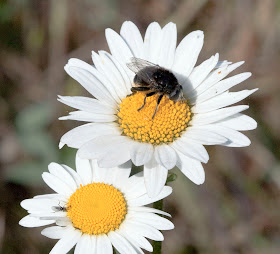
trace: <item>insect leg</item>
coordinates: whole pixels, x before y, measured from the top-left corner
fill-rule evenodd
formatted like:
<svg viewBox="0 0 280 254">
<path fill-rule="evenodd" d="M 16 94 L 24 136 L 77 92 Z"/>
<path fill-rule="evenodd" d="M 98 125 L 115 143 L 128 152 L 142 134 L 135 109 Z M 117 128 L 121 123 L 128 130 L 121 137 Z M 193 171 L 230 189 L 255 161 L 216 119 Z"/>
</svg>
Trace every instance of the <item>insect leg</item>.
<svg viewBox="0 0 280 254">
<path fill-rule="evenodd" d="M 151 89 L 148 87 L 132 87 L 131 90 L 132 92 L 137 91 L 147 91 Z"/>
<path fill-rule="evenodd" d="M 158 99 L 157 101 L 157 105 L 154 113 L 152 119 L 153 119 L 157 111 L 159 105 L 163 97 L 163 94 L 161 94 Z"/>
<path fill-rule="evenodd" d="M 144 103 L 143 104 L 138 110 L 139 111 L 144 107 L 146 102 L 146 98 L 154 95 L 155 94 L 157 93 L 155 92 L 151 92 L 147 94 L 146 95 L 144 99 Z"/>
</svg>

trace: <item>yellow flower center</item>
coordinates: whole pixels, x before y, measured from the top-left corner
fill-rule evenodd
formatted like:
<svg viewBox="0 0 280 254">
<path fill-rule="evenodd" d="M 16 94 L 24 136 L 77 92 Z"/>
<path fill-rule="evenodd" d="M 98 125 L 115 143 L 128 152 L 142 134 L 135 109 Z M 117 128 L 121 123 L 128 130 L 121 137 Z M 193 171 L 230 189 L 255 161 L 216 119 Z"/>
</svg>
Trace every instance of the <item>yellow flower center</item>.
<svg viewBox="0 0 280 254">
<path fill-rule="evenodd" d="M 189 107 L 186 100 L 176 102 L 172 101 L 165 96 L 161 100 L 154 118 L 152 118 L 156 108 L 157 104 L 158 95 L 156 95 L 146 98 L 146 104 L 141 110 L 137 111 L 144 104 L 145 93 L 138 92 L 123 99 L 119 106 L 118 121 L 123 131 L 123 134 L 128 136 L 135 140 L 148 143 L 157 144 L 168 143 L 181 136 L 182 132 L 186 130 L 191 114 Z"/>
<path fill-rule="evenodd" d="M 118 190 L 112 186 L 102 183 L 93 183 L 81 187 L 72 194 L 67 205 L 67 215 L 71 220 L 74 227 L 78 229 L 82 232 L 86 234 L 93 235 L 105 234 L 111 231 L 118 229 L 120 225 L 126 216 L 127 212 L 126 202 L 122 193 Z"/>
</svg>

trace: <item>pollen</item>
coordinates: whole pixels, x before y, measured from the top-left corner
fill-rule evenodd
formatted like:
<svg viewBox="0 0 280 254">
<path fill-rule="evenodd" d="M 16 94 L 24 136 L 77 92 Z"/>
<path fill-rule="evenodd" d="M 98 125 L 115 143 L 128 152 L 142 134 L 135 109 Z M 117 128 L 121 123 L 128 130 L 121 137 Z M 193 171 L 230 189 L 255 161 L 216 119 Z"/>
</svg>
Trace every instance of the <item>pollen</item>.
<svg viewBox="0 0 280 254">
<path fill-rule="evenodd" d="M 173 142 L 177 137 L 178 139 L 186 129 L 190 120 L 191 114 L 189 107 L 186 100 L 179 101 L 175 103 L 166 96 L 163 97 L 158 107 L 158 109 L 154 117 L 153 117 L 157 104 L 158 95 L 147 97 L 145 106 L 141 110 L 137 110 L 144 104 L 145 93 L 138 92 L 123 99 L 119 107 L 118 122 L 123 132 L 122 134 L 140 142 L 150 143 L 156 145 Z"/>
<path fill-rule="evenodd" d="M 91 235 L 95 235 L 106 234 L 111 231 L 114 231 L 119 228 L 127 213 L 127 207 L 125 199 L 122 193 L 117 189 L 110 185 L 102 183 L 93 183 L 81 187 L 72 194 L 67 205 L 67 215 L 71 220 L 74 227 L 78 229 L 83 233 Z"/>
</svg>

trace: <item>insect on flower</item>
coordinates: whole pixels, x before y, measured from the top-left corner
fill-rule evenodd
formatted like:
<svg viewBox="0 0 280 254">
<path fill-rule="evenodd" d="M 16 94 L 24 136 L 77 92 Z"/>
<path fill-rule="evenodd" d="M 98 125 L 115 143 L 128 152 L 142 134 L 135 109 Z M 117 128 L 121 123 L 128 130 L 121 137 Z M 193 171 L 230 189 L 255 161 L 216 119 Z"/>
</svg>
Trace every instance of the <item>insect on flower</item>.
<svg viewBox="0 0 280 254">
<path fill-rule="evenodd" d="M 175 102 L 180 101 L 183 97 L 183 87 L 179 84 L 177 79 L 172 72 L 168 70 L 150 62 L 138 58 L 132 57 L 131 62 L 127 64 L 128 68 L 136 74 L 133 81 L 135 86 L 131 88 L 132 93 L 137 91 L 146 93 L 143 105 L 137 110 L 140 111 L 144 107 L 146 102 L 146 98 L 154 95 L 159 94 L 157 101 L 157 105 L 154 113 L 152 117 L 153 119 L 157 111 L 159 105 L 164 95 L 165 95 L 171 100 Z"/>
</svg>

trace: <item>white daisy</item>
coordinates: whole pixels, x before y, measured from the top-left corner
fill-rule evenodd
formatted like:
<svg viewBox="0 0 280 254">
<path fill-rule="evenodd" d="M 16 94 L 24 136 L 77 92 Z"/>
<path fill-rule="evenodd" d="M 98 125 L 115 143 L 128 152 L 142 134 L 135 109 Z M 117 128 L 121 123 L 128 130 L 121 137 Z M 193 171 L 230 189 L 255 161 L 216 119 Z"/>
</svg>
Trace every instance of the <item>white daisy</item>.
<svg viewBox="0 0 280 254">
<path fill-rule="evenodd" d="M 158 230 L 169 230 L 174 228 L 174 225 L 168 220 L 156 214 L 171 216 L 163 211 L 143 206 L 164 198 L 169 195 L 172 191 L 171 187 L 165 186 L 157 197 L 150 198 L 147 194 L 143 178 L 140 173 L 129 177 L 131 172 L 131 163 L 126 163 L 122 167 L 114 168 L 99 168 L 95 161 L 84 160 L 76 156 L 76 164 L 77 172 L 67 166 L 54 163 L 49 164 L 49 173 L 45 172 L 42 176 L 46 184 L 56 192 L 56 194 L 39 195 L 21 202 L 21 206 L 30 213 L 20 221 L 20 225 L 27 227 L 36 227 L 48 225 L 55 223 L 57 225 L 43 229 L 42 234 L 52 239 L 60 239 L 53 248 L 50 253 L 66 253 L 76 245 L 74 254 L 85 254 L 89 253 L 106 254 L 113 253 L 112 244 L 120 254 L 132 254 L 144 253 L 141 248 L 151 252 L 153 249 L 147 238 L 157 241 L 163 241 L 163 234 Z"/>
<path fill-rule="evenodd" d="M 176 166 L 191 180 L 197 184 L 202 184 L 206 178 L 201 162 L 208 163 L 209 155 L 203 145 L 220 145 L 232 147 L 241 147 L 250 145 L 250 140 L 239 131 L 255 129 L 257 125 L 255 121 L 248 116 L 240 113 L 250 107 L 246 105 L 229 106 L 242 100 L 258 89 L 229 92 L 229 89 L 250 77 L 251 73 L 247 72 L 223 79 L 230 73 L 245 62 L 232 63 L 227 61 L 219 61 L 219 55 L 215 54 L 195 68 L 195 65 L 203 44 L 203 31 L 195 31 L 187 35 L 176 48 L 177 33 L 175 24 L 171 23 L 162 28 L 155 22 L 150 24 L 143 39 L 137 27 L 131 22 L 124 22 L 120 31 L 120 35 L 111 29 L 106 29 L 106 36 L 111 54 L 104 51 L 92 52 L 93 66 L 77 59 L 70 59 L 65 68 L 66 72 L 80 83 L 94 98 L 78 97 L 65 97 L 59 96 L 59 101 L 79 110 L 59 119 L 64 120 L 75 120 L 89 122 L 70 131 L 61 138 L 60 149 L 65 143 L 70 147 L 79 148 L 79 154 L 82 158 L 97 159 L 99 167 L 113 167 L 131 160 L 137 166 L 144 165 L 144 175 L 147 189 L 150 196 L 157 195 L 165 184 L 168 170 Z M 157 95 L 147 98 L 147 103 L 141 110 L 137 111 L 143 104 L 145 94 L 139 92 L 132 94 L 131 90 L 135 74 L 126 65 L 131 62 L 132 57 L 143 59 L 167 69 L 175 75 L 179 83 L 183 86 L 184 101 L 175 103 L 165 96 L 161 102 L 154 118 L 153 117 L 157 101 Z"/>
</svg>

